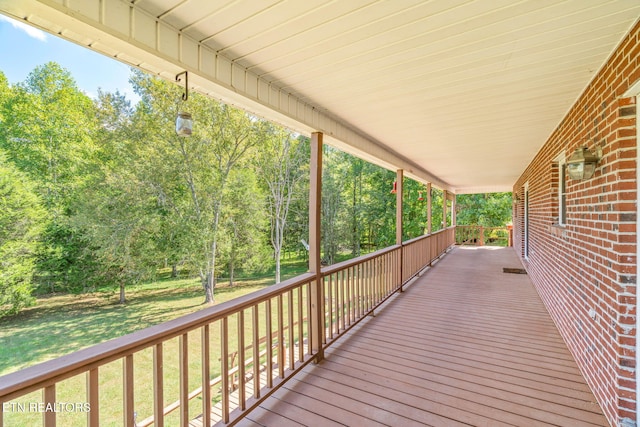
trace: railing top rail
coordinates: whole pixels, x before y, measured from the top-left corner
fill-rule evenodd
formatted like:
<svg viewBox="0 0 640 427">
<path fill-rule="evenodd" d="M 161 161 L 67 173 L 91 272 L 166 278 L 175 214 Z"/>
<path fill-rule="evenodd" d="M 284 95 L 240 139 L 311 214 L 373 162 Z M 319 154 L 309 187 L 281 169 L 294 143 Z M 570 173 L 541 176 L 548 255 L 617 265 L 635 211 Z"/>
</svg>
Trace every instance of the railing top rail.
<svg viewBox="0 0 640 427">
<path fill-rule="evenodd" d="M 429 234 L 422 235 L 412 239 L 407 240 L 403 242 L 403 245 L 409 245 L 415 243 L 415 242 L 423 240 L 441 233 L 445 231 L 449 228 L 452 228 L 450 227 L 446 227 L 448 228 L 441 229 L 433 232 Z"/>
<path fill-rule="evenodd" d="M 362 263 L 380 256 L 398 249 L 402 247 L 431 237 L 444 232 L 449 229 L 456 228 L 453 226 L 438 230 L 430 234 L 423 235 L 403 242 L 402 245 L 395 245 L 355 258 L 338 263 L 322 268 L 321 272 L 323 276 L 326 276 L 353 266 Z"/>
<path fill-rule="evenodd" d="M 326 276 L 353 266 L 370 260 L 380 256 L 398 249 L 402 246 L 400 245 L 395 245 L 355 258 L 347 260 L 322 268 L 321 272 L 323 276 Z"/>
<path fill-rule="evenodd" d="M 100 366 L 142 349 L 172 338 L 250 307 L 309 282 L 315 278 L 315 274 L 305 273 L 282 282 L 217 305 L 95 345 L 0 377 L 0 401 L 4 401 L 6 397 L 17 391 L 27 393 L 90 369 Z"/>
<path fill-rule="evenodd" d="M 477 225 L 459 224 L 461 225 L 456 225 L 457 228 L 482 228 L 486 230 L 487 229 L 506 229 L 509 227 L 507 226 L 483 226 Z"/>
</svg>

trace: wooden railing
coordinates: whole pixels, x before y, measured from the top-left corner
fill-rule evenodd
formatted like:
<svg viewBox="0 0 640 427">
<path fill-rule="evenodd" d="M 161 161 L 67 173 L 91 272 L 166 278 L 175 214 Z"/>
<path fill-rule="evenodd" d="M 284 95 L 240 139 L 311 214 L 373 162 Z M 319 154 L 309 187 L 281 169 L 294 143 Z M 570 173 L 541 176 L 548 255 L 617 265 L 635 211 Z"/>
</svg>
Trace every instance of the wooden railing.
<svg viewBox="0 0 640 427">
<path fill-rule="evenodd" d="M 202 426 L 210 426 L 212 407 L 219 408 L 220 423 L 231 426 L 316 357 L 318 351 L 309 344 L 313 335 L 318 333 L 325 348 L 376 309 L 422 269 L 429 265 L 454 244 L 455 228 L 449 228 L 368 255 L 323 268 L 320 276 L 323 284 L 318 291 L 315 274 L 308 273 L 239 298 L 0 377 L 0 427 L 12 425 L 82 425 L 95 426 L 114 423 L 113 417 L 122 419 L 125 426 L 148 425 L 186 425 L 200 414 Z M 321 323 L 313 321 L 313 292 L 322 293 Z M 114 394 L 114 387 L 122 392 Z"/>
<path fill-rule="evenodd" d="M 486 227 L 474 225 L 457 225 L 455 231 L 455 240 L 457 245 L 473 245 L 482 246 L 486 245 L 495 246 L 511 246 L 511 235 L 508 227 Z"/>
<path fill-rule="evenodd" d="M 430 265 L 436 259 L 454 242 L 455 232 L 455 227 L 449 227 L 427 236 L 423 236 L 407 241 L 403 243 L 402 272 L 403 283 L 409 280 L 425 267 L 425 261 L 427 261 L 426 265 Z"/>
</svg>

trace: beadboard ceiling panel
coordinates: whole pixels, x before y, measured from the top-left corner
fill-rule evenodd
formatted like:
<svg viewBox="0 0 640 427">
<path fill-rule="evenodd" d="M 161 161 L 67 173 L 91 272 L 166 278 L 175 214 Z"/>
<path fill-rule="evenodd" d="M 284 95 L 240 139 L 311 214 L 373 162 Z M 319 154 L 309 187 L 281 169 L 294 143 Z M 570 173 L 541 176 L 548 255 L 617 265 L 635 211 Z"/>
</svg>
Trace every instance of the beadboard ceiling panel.
<svg viewBox="0 0 640 427">
<path fill-rule="evenodd" d="M 512 185 L 640 15 L 640 2 L 636 0 L 255 0 L 218 1 L 202 0 L 0 0 L 0 11 L 170 79 L 181 67 L 192 71 L 195 89 L 216 96 L 302 131 L 324 130 L 338 146 L 389 168 L 404 168 L 410 175 L 456 192 L 510 191 Z M 116 3 L 131 23 L 124 31 L 122 22 L 109 24 L 105 17 L 113 16 Z"/>
</svg>

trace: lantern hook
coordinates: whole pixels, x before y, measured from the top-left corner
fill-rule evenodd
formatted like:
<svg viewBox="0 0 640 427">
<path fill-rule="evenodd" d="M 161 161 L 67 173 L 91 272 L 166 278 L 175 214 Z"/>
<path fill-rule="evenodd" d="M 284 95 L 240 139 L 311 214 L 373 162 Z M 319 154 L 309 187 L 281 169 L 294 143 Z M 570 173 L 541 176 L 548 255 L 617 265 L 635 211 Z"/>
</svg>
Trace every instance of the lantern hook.
<svg viewBox="0 0 640 427">
<path fill-rule="evenodd" d="M 187 102 L 188 98 L 188 71 L 184 71 L 178 74 L 177 74 L 175 78 L 176 82 L 180 82 L 181 80 L 180 76 L 184 75 L 185 77 L 185 90 L 183 94 L 182 95 L 182 100 Z"/>
</svg>

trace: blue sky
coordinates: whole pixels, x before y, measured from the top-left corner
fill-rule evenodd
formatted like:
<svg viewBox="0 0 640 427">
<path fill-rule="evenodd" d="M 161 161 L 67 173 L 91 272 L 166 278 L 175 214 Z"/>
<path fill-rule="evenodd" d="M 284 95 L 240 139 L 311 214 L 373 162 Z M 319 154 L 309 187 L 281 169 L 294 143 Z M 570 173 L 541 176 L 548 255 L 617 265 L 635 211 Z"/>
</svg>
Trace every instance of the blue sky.
<svg viewBox="0 0 640 427">
<path fill-rule="evenodd" d="M 126 95 L 129 100 L 136 102 L 138 98 L 133 92 L 128 82 L 130 74 L 130 69 L 127 65 L 60 38 L 4 16 L 0 14 L 0 69 L 5 75 L 11 84 L 22 82 L 33 69 L 50 61 L 55 61 L 70 72 L 75 79 L 78 87 L 88 95 L 92 97 L 96 96 L 99 88 L 110 93 L 117 89 Z"/>
</svg>

